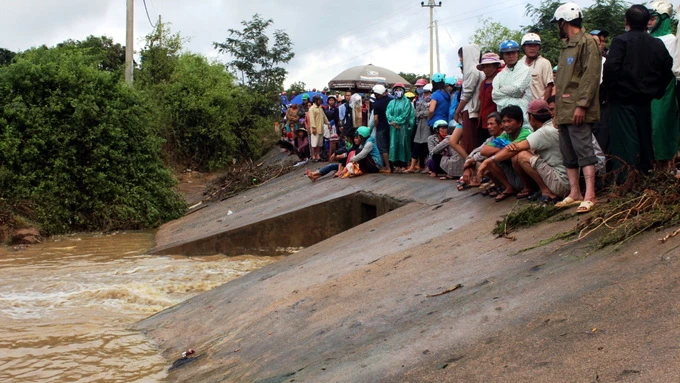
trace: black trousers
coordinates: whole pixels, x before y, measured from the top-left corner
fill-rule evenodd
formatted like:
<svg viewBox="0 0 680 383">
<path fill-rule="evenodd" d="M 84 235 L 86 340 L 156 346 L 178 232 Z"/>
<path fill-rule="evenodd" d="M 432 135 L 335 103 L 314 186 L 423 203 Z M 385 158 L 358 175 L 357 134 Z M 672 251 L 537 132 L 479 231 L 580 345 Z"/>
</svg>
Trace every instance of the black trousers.
<svg viewBox="0 0 680 383">
<path fill-rule="evenodd" d="M 611 114 L 609 123 L 610 135 L 610 151 L 613 156 L 614 169 L 618 169 L 626 164 L 635 167 L 645 173 L 652 169 L 654 157 L 652 136 L 651 105 L 650 103 L 632 105 L 614 101 L 610 102 L 611 108 Z"/>
</svg>

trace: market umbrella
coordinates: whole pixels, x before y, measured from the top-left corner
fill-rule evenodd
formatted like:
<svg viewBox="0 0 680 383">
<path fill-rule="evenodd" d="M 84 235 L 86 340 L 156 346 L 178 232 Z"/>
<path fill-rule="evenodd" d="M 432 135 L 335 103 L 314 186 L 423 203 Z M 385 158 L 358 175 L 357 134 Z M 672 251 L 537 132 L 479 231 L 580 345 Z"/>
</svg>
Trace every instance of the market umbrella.
<svg viewBox="0 0 680 383">
<path fill-rule="evenodd" d="M 327 96 L 321 93 L 317 92 L 304 92 L 295 96 L 290 102 L 290 104 L 298 104 L 298 105 L 302 104 L 302 96 L 306 94 L 309 96 L 309 100 L 311 101 L 314 96 L 317 95 L 321 96 L 324 105 L 326 104 Z"/>
<path fill-rule="evenodd" d="M 330 81 L 328 85 L 331 89 L 358 91 L 366 91 L 371 90 L 373 86 L 379 83 L 387 84 L 390 87 L 397 83 L 401 82 L 408 88 L 412 85 L 402 77 L 390 70 L 370 64 L 366 65 L 362 65 L 350 68 L 342 72 Z"/>
</svg>

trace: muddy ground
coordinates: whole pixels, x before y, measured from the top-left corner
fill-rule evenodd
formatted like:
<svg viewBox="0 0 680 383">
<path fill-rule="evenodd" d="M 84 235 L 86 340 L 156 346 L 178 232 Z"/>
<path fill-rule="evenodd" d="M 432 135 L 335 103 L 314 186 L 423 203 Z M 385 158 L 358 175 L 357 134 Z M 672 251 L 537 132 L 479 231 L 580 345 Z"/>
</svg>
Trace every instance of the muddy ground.
<svg viewBox="0 0 680 383">
<path fill-rule="evenodd" d="M 575 225 L 578 218 L 548 223 L 515 232 L 516 241 L 491 236 L 492 225 L 515 205 L 515 199 L 498 203 L 477 194 L 477 190 L 456 191 L 453 183 L 416 175 L 368 175 L 349 180 L 323 179 L 312 185 L 300 169 L 237 196 L 212 205 L 162 227 L 157 236 L 156 251 L 165 253 L 196 248 L 223 233 L 318 203 L 329 203 L 341 196 L 363 191 L 408 202 L 405 206 L 307 248 L 280 261 L 144 320 L 136 326 L 155 340 L 170 363 L 189 347 L 198 350 L 195 359 L 170 373 L 170 381 L 223 382 L 680 382 L 680 238 L 676 237 L 663 244 L 657 241 L 672 229 L 645 234 L 616 250 L 609 248 L 596 252 L 585 242 L 560 247 L 561 241 L 527 251 L 520 251 Z M 311 222 L 290 222 L 280 230 L 306 232 L 325 222 L 325 216 Z"/>
</svg>

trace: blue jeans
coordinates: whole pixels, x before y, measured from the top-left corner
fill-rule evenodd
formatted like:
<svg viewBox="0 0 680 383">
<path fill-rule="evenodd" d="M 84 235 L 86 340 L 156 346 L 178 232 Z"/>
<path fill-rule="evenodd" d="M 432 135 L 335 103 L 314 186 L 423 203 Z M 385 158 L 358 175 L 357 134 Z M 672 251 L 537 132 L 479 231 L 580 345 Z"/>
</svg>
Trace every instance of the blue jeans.
<svg viewBox="0 0 680 383">
<path fill-rule="evenodd" d="M 337 171 L 339 168 L 339 164 L 337 163 L 330 163 L 319 169 L 318 171 L 322 177 L 333 171 Z"/>
</svg>

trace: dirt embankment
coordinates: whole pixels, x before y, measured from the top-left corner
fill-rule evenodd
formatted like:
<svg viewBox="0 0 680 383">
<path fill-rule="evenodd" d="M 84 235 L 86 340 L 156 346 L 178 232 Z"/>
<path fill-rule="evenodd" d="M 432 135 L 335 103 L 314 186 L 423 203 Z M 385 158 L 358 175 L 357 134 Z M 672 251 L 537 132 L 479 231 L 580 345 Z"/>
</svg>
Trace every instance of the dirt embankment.
<svg viewBox="0 0 680 383">
<path fill-rule="evenodd" d="M 517 231 L 513 242 L 490 235 L 496 221 L 511 209 L 515 201 L 496 203 L 471 191 L 457 192 L 453 184 L 412 175 L 369 175 L 347 180 L 321 180 L 313 185 L 305 180 L 299 170 L 161 227 L 157 237 L 157 248 L 197 241 L 316 203 L 332 203 L 335 198 L 358 191 L 389 195 L 408 204 L 143 321 L 137 326 L 155 340 L 170 362 L 190 347 L 197 350 L 196 359 L 170 372 L 171 381 L 241 382 L 680 382 L 680 299 L 680 237 L 662 243 L 658 240 L 673 229 L 643 234 L 616 251 L 610 248 L 594 252 L 587 241 L 561 246 L 561 242 L 521 251 L 576 225 L 581 216 Z M 314 222 L 291 222 L 285 230 L 310 230 L 332 218 L 320 217 Z"/>
</svg>

